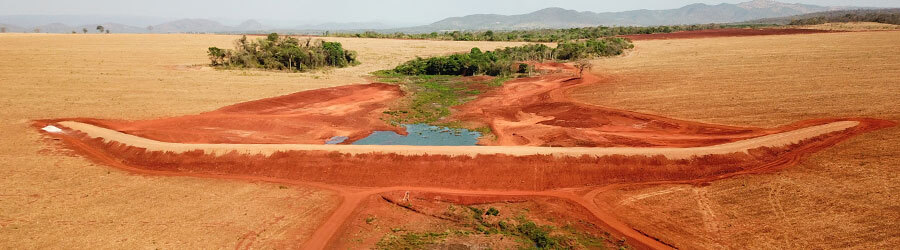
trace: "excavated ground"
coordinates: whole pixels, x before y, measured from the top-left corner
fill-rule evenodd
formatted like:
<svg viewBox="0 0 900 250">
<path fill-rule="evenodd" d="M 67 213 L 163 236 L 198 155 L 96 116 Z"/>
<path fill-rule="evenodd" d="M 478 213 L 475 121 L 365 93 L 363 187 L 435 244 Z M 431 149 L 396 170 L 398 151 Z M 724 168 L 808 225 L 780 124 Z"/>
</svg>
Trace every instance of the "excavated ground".
<svg viewBox="0 0 900 250">
<path fill-rule="evenodd" d="M 332 136 L 348 136 L 351 142 L 377 130 L 402 131 L 381 121 L 383 111 L 403 94 L 397 86 L 385 84 L 356 85 L 311 91 L 230 106 L 204 114 L 144 121 L 124 121 L 81 118 L 36 121 L 35 127 L 56 126 L 63 130 L 45 133 L 65 142 L 73 150 L 102 163 L 143 174 L 191 176 L 273 182 L 320 187 L 338 191 L 343 197 L 342 203 L 303 246 L 309 249 L 319 249 L 334 243 L 349 218 L 365 210 L 364 200 L 373 195 L 389 196 L 401 191 L 451 195 L 486 201 L 511 198 L 551 197 L 582 206 L 580 214 L 593 216 L 592 224 L 638 248 L 670 248 L 666 244 L 633 229 L 624 222 L 618 220 L 593 200 L 599 190 L 613 186 L 654 183 L 683 183 L 700 184 L 736 175 L 773 171 L 796 163 L 804 156 L 830 146 L 858 134 L 895 125 L 888 121 L 860 118 L 811 120 L 777 128 L 743 128 L 684 121 L 572 102 L 565 94 L 571 87 L 602 82 L 602 78 L 590 74 L 576 78 L 570 65 L 541 63 L 538 68 L 547 72 L 544 76 L 514 80 L 463 105 L 456 107 L 452 119 L 473 126 L 490 126 L 497 138 L 481 140 L 482 147 L 464 147 L 469 153 L 453 153 L 460 149 L 428 146 L 399 148 L 368 146 L 366 151 L 346 150 L 351 145 L 321 145 Z M 610 147 L 627 153 L 609 153 Z M 683 152 L 678 156 L 665 153 L 671 151 Z"/>
</svg>

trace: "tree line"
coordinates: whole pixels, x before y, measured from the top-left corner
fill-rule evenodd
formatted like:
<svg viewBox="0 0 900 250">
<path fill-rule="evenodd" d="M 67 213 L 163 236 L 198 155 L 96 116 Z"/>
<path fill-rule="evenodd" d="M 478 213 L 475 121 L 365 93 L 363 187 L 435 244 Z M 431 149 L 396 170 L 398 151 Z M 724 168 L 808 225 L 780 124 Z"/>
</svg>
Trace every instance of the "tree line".
<svg viewBox="0 0 900 250">
<path fill-rule="evenodd" d="M 272 33 L 264 38 L 253 40 L 248 39 L 246 35 L 235 41 L 235 49 L 221 49 L 213 46 L 208 49 L 208 55 L 213 66 L 221 66 L 237 68 L 258 68 L 280 70 L 293 70 L 302 71 L 326 67 L 345 67 L 359 64 L 356 52 L 344 49 L 341 43 L 335 42 L 326 42 L 322 40 L 313 40 L 309 38 L 302 40 L 288 36 L 281 36 L 276 33 Z"/>
<path fill-rule="evenodd" d="M 402 64 L 393 69 L 383 73 L 391 73 L 405 75 L 459 75 L 466 76 L 477 75 L 506 76 L 516 73 L 527 73 L 531 70 L 529 65 L 517 62 L 530 61 L 543 61 L 548 60 L 569 61 L 599 57 L 620 55 L 626 50 L 634 47 L 629 39 L 614 37 L 606 37 L 608 38 L 561 42 L 555 49 L 543 44 L 531 44 L 483 52 L 478 48 L 474 48 L 468 53 L 459 53 L 446 56 L 439 56 L 427 58 L 417 58 Z"/>
<path fill-rule="evenodd" d="M 438 32 L 418 34 L 409 34 L 400 32 L 392 33 L 382 33 L 371 31 L 359 33 L 326 33 L 326 36 L 341 37 L 374 38 L 407 39 L 441 40 L 464 41 L 513 41 L 536 42 L 557 42 L 586 39 L 595 39 L 616 36 L 640 34 L 669 33 L 681 31 L 687 31 L 728 28 L 742 28 L 766 26 L 757 24 L 698 24 L 696 25 L 678 25 L 641 27 L 635 26 L 613 27 L 602 26 L 564 29 L 546 29 L 503 31 L 460 31 Z"/>
<path fill-rule="evenodd" d="M 791 20 L 790 25 L 814 25 L 835 22 L 873 22 L 889 24 L 900 25 L 900 9 L 895 9 L 892 11 L 888 10 L 878 11 L 861 10 L 857 11 L 841 11 L 826 13 L 820 16 L 796 19 Z"/>
</svg>

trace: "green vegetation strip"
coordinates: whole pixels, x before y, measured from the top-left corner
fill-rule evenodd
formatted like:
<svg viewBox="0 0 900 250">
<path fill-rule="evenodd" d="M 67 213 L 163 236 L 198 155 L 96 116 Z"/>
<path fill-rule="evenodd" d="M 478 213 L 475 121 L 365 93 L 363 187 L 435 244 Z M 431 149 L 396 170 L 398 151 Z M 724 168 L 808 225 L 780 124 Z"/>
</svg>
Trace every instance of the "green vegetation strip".
<svg viewBox="0 0 900 250">
<path fill-rule="evenodd" d="M 555 48 L 540 44 L 532 44 L 515 47 L 509 47 L 492 51 L 482 52 L 479 48 L 474 48 L 468 53 L 459 53 L 447 56 L 438 56 L 425 59 L 419 58 L 409 61 L 388 72 L 405 75 L 460 75 L 465 76 L 478 75 L 507 76 L 517 73 L 529 73 L 531 70 L 527 64 L 517 63 L 525 61 L 543 61 L 547 60 L 568 61 L 587 59 L 597 57 L 613 56 L 622 54 L 625 50 L 633 48 L 631 41 L 624 38 L 604 38 L 576 41 L 562 42 Z"/>
<path fill-rule="evenodd" d="M 381 33 L 370 31 L 359 33 L 326 33 L 326 36 L 343 37 L 378 38 L 405 39 L 446 40 L 459 41 L 513 41 L 536 42 L 557 42 L 587 39 L 594 39 L 625 35 L 643 34 L 666 33 L 701 30 L 731 28 L 755 28 L 773 26 L 766 24 L 699 24 L 695 25 L 681 25 L 641 27 L 635 26 L 613 27 L 602 26 L 581 28 L 559 29 L 518 30 L 510 31 L 493 31 L 467 32 L 460 31 L 444 32 L 437 32 L 417 34 L 395 33 Z"/>
<path fill-rule="evenodd" d="M 461 121 L 445 121 L 451 114 L 451 107 L 473 100 L 479 95 L 498 87 L 510 78 L 529 76 L 534 73 L 534 67 L 524 61 L 543 61 L 547 60 L 566 61 L 579 60 L 597 57 L 621 55 L 625 50 L 633 48 L 631 41 L 623 38 L 603 38 L 559 43 L 555 49 L 543 44 L 531 44 L 483 52 L 478 48 L 472 48 L 469 52 L 428 58 L 418 58 L 404 63 L 391 70 L 384 70 L 373 73 L 380 82 L 399 84 L 408 95 L 398 105 L 385 112 L 387 122 L 395 126 L 403 124 L 427 124 L 455 128 L 465 128 L 480 132 L 487 137 L 492 134 L 488 127 L 465 127 Z M 582 70 L 591 65 L 585 61 L 575 64 Z M 481 75 L 486 77 L 464 77 Z"/>
<path fill-rule="evenodd" d="M 579 231 L 572 225 L 567 225 L 560 228 L 548 225 L 541 225 L 529 219 L 525 215 L 509 216 L 503 217 L 500 210 L 494 207 L 490 207 L 486 209 L 473 206 L 460 207 L 451 205 L 442 216 L 447 216 L 449 220 L 457 222 L 467 229 L 451 229 L 441 232 L 407 232 L 401 228 L 394 229 L 377 243 L 377 249 L 424 249 L 442 244 L 452 237 L 463 237 L 473 235 L 498 235 L 515 239 L 521 244 L 520 249 L 607 249 L 606 239 Z M 625 249 L 630 248 L 622 241 L 616 241 L 616 248 Z"/>
<path fill-rule="evenodd" d="M 403 124 L 426 124 L 437 125 L 454 128 L 461 128 L 461 124 L 444 122 L 442 121 L 451 114 L 451 107 L 462 104 L 475 99 L 480 94 L 500 86 L 510 78 L 504 77 L 490 77 L 475 79 L 458 76 L 440 75 L 417 75 L 411 76 L 399 74 L 389 71 L 376 72 L 380 82 L 399 84 L 404 91 L 408 93 L 406 98 L 398 105 L 384 112 L 388 117 L 386 121 L 395 126 Z M 490 132 L 488 128 L 471 128 L 476 131 L 483 132 Z"/>
</svg>

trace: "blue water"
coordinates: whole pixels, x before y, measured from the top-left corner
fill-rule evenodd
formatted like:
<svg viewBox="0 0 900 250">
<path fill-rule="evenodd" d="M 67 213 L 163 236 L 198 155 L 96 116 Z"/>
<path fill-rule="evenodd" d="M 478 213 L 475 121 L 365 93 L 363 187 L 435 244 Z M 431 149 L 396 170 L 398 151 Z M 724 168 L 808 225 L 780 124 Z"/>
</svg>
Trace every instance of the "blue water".
<svg viewBox="0 0 900 250">
<path fill-rule="evenodd" d="M 403 136 L 391 131 L 376 131 L 369 136 L 352 143 L 355 145 L 404 145 L 427 146 L 472 146 L 476 145 L 478 138 L 482 136 L 481 132 L 472 131 L 465 129 L 454 129 L 423 124 L 403 124 L 409 136 Z"/>
</svg>

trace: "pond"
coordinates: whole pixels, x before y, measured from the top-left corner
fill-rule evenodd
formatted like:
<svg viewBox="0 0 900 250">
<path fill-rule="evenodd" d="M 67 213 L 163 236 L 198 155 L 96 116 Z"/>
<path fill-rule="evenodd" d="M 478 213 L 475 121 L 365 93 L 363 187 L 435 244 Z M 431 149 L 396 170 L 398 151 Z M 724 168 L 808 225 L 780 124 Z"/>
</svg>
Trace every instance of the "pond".
<svg viewBox="0 0 900 250">
<path fill-rule="evenodd" d="M 466 129 L 461 129 L 442 127 L 423 124 L 403 124 L 409 136 L 400 135 L 392 131 L 375 131 L 370 136 L 351 143 L 357 145 L 403 145 L 426 146 L 474 146 L 482 135 L 480 132 L 473 131 Z"/>
</svg>

